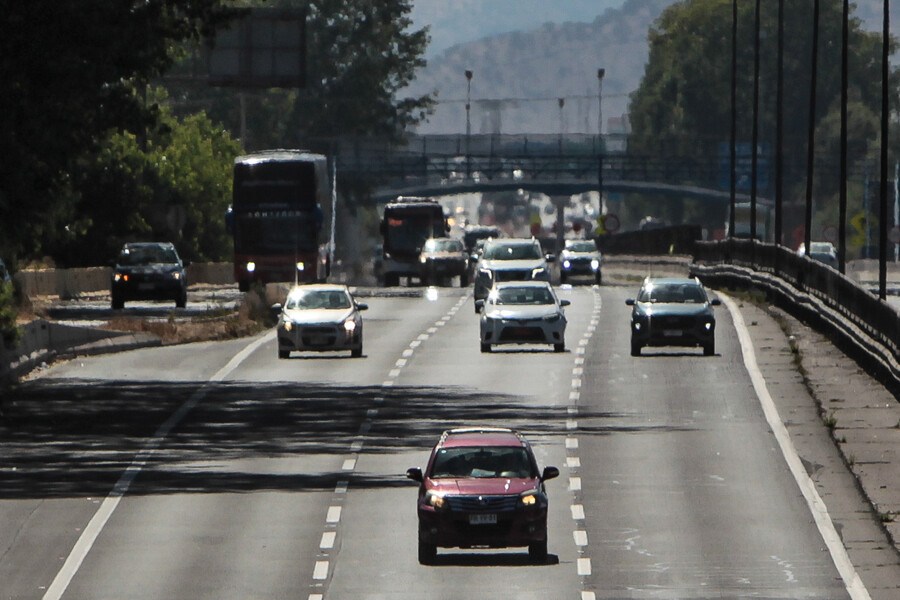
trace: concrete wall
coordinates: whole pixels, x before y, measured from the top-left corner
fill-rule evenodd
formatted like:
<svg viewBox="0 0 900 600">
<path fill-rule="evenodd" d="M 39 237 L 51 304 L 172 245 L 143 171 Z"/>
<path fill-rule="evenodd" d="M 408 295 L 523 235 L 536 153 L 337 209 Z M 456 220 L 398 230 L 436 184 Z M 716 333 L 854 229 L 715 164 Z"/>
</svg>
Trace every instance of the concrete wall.
<svg viewBox="0 0 900 600">
<path fill-rule="evenodd" d="M 57 296 L 61 298 L 74 298 L 81 294 L 109 291 L 112 268 L 106 267 L 93 267 L 76 269 L 51 269 L 17 272 L 13 276 L 26 296 Z M 187 279 L 189 285 L 198 284 L 229 285 L 234 283 L 232 263 L 198 263 L 187 266 Z"/>
</svg>

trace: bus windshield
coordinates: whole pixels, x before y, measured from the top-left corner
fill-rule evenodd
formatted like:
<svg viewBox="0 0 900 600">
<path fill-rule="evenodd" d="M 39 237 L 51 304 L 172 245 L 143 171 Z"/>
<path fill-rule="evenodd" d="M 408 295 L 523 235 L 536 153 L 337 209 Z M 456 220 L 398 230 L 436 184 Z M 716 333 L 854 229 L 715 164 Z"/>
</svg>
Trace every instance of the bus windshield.
<svg viewBox="0 0 900 600">
<path fill-rule="evenodd" d="M 391 215 L 386 218 L 387 228 L 385 236 L 385 247 L 390 250 L 398 251 L 420 251 L 427 239 L 441 236 L 445 234 L 443 215 L 419 214 L 412 215 Z"/>
<path fill-rule="evenodd" d="M 263 213 L 238 214 L 235 231 L 235 252 L 242 254 L 263 253 L 275 253 L 312 252 L 318 250 L 317 237 L 318 222 L 315 213 Z"/>
</svg>

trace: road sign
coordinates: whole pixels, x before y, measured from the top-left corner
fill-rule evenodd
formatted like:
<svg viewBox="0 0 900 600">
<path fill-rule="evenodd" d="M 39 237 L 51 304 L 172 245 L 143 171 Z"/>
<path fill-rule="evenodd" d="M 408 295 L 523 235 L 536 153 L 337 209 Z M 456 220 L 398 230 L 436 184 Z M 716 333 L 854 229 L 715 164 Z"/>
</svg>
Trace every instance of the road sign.
<svg viewBox="0 0 900 600">
<path fill-rule="evenodd" d="M 620 228 L 620 222 L 618 218 L 615 214 L 610 213 L 598 216 L 598 223 L 605 232 L 610 233 L 615 233 Z"/>
</svg>

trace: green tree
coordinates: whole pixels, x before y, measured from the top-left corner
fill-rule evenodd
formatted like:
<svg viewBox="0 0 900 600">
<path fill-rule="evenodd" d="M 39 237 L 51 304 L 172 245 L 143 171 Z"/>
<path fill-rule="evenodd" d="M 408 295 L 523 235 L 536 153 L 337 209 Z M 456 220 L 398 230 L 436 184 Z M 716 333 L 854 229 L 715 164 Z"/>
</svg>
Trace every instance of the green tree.
<svg viewBox="0 0 900 600">
<path fill-rule="evenodd" d="M 413 30 L 411 17 L 412 0 L 275 0 L 264 3 L 258 0 L 248 4 L 281 7 L 308 6 L 307 31 L 307 87 L 302 90 L 273 90 L 237 92 L 233 89 L 210 89 L 196 84 L 174 81 L 167 83 L 179 115 L 203 106 L 210 117 L 234 132 L 240 131 L 240 95 L 244 98 L 248 128 L 244 146 L 248 151 L 276 147 L 303 147 L 328 153 L 329 148 L 318 144 L 316 139 L 338 136 L 377 136 L 397 140 L 406 129 L 422 120 L 434 106 L 434 96 L 400 97 L 399 92 L 408 85 L 425 62 L 422 57 L 429 41 L 428 28 Z M 203 68 L 189 59 L 180 67 L 185 73 Z"/>
<path fill-rule="evenodd" d="M 136 90 L 144 88 L 144 82 L 164 72 L 178 56 L 172 52 L 173 43 L 200 39 L 236 15 L 227 0 L 142 0 L 138 1 L 78 0 L 29 0 L 22 2 L 5 2 L 0 13 L 0 157 L 0 252 L 24 256 L 45 252 L 80 218 L 73 207 L 71 186 L 75 163 L 101 146 L 111 130 L 142 132 L 158 117 L 158 107 L 144 102 Z"/>
<path fill-rule="evenodd" d="M 732 0 L 683 0 L 666 9 L 649 33 L 650 52 L 648 65 L 639 89 L 632 95 L 630 115 L 634 133 L 632 148 L 649 153 L 669 153 L 701 159 L 716 156 L 720 144 L 729 142 L 731 122 L 731 52 Z M 785 183 L 795 196 L 805 190 L 805 178 L 813 16 L 813 0 L 798 0 L 785 3 L 784 96 L 784 131 Z M 857 125 L 850 130 L 852 147 L 865 149 L 872 140 L 872 127 L 858 121 L 880 113 L 880 60 L 881 35 L 864 32 L 858 19 L 852 17 L 850 27 L 849 87 L 856 104 Z M 838 134 L 833 117 L 840 92 L 842 0 L 821 0 L 820 11 L 816 123 L 819 135 L 834 141 Z M 770 149 L 770 160 L 775 144 L 778 2 L 762 2 L 760 31 L 759 142 Z M 753 58 L 755 1 L 742 0 L 738 3 L 737 112 L 738 142 L 752 141 Z M 836 166 L 837 156 L 826 157 Z"/>
<path fill-rule="evenodd" d="M 151 130 L 143 143 L 132 133 L 118 133 L 111 136 L 97 153 L 80 162 L 77 177 L 73 178 L 72 187 L 78 194 L 73 213 L 78 215 L 60 238 L 54 252 L 62 266 L 82 266 L 108 263 L 124 242 L 139 240 L 174 242 L 183 257 L 193 260 L 222 260 L 230 254 L 230 239 L 224 228 L 224 215 L 231 198 L 231 169 L 234 157 L 239 153 L 239 146 L 221 126 L 216 126 L 202 113 L 178 120 L 162 107 L 158 126 Z"/>
</svg>

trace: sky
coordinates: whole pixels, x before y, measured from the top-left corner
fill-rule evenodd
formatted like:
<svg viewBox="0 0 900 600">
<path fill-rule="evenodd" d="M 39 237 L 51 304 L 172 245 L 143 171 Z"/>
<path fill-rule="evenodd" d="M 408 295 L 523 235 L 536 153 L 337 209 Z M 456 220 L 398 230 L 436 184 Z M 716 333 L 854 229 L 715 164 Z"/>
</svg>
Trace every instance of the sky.
<svg viewBox="0 0 900 600">
<path fill-rule="evenodd" d="M 453 45 L 473 41 L 487 36 L 514 31 L 535 29 L 548 22 L 591 22 L 608 9 L 621 7 L 626 0 L 414 0 L 412 16 L 416 29 L 430 24 L 432 41 L 425 58 L 434 57 Z"/>
</svg>

